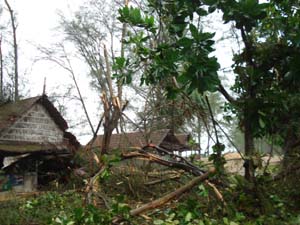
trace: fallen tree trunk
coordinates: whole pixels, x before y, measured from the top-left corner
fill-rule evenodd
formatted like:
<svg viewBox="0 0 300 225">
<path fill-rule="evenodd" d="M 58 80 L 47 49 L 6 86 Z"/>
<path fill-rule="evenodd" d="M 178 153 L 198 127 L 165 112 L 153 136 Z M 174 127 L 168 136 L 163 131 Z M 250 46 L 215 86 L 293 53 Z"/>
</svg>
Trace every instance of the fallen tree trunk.
<svg viewBox="0 0 300 225">
<path fill-rule="evenodd" d="M 121 158 L 124 160 L 134 158 L 146 158 L 150 161 L 169 167 L 171 167 L 181 169 L 190 173 L 196 176 L 202 175 L 203 174 L 203 170 L 194 166 L 180 162 L 166 160 L 159 156 L 151 153 L 146 152 L 142 151 L 144 152 L 133 152 L 125 153 L 121 154 Z"/>
<path fill-rule="evenodd" d="M 157 146 L 153 144 L 149 144 L 145 146 L 142 149 L 142 151 L 146 151 L 147 148 L 151 148 L 156 149 L 156 151 L 160 154 L 167 155 L 174 159 L 175 160 L 184 164 L 186 164 L 193 168 L 195 168 L 199 170 L 201 170 L 198 168 L 187 160 L 187 159 L 179 155 L 175 154 L 174 153 L 167 150 L 161 147 Z"/>
<path fill-rule="evenodd" d="M 202 181 L 206 180 L 209 176 L 211 174 L 215 172 L 215 168 L 211 169 L 207 172 L 195 178 L 188 183 L 176 190 L 162 197 L 144 205 L 136 209 L 131 210 L 130 213 L 133 217 L 134 216 L 138 215 L 146 211 L 157 208 L 165 204 L 175 198 L 180 196 L 184 193 L 191 189 L 197 184 Z"/>
</svg>

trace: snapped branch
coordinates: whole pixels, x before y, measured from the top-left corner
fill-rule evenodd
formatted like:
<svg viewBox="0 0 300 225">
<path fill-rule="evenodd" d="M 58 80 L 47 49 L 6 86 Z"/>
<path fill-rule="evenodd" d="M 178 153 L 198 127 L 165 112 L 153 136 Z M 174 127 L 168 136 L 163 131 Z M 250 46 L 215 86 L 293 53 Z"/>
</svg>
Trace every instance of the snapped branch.
<svg viewBox="0 0 300 225">
<path fill-rule="evenodd" d="M 236 103 L 236 99 L 233 98 L 227 91 L 221 83 L 218 88 L 218 90 L 225 98 L 229 103 L 234 103 L 232 104 Z"/>
</svg>

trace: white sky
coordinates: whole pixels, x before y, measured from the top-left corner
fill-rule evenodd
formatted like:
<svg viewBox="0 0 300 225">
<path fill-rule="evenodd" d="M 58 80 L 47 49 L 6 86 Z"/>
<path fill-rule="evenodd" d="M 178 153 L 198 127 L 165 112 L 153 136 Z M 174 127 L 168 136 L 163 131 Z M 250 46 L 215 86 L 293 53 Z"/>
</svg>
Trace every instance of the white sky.
<svg viewBox="0 0 300 225">
<path fill-rule="evenodd" d="M 49 62 L 40 62 L 32 66 L 33 62 L 40 54 L 34 45 L 38 45 L 47 46 L 56 40 L 55 33 L 55 29 L 58 25 L 59 17 L 57 13 L 59 10 L 64 12 L 64 14 L 72 14 L 72 13 L 82 1 L 78 0 L 29 0 L 23 1 L 21 0 L 10 3 L 17 13 L 18 28 L 17 32 L 20 51 L 19 63 L 20 65 L 20 73 L 28 71 L 29 81 L 29 86 L 31 87 L 30 94 L 35 95 L 41 94 L 44 77 L 47 77 L 47 88 L 51 89 L 57 82 L 61 83 L 64 71 L 54 70 L 53 65 L 49 67 Z"/>
<path fill-rule="evenodd" d="M 77 10 L 84 0 L 18 0 L 9 0 L 11 6 L 17 14 L 18 27 L 17 32 L 19 48 L 19 63 L 20 69 L 19 73 L 24 77 L 27 82 L 26 87 L 29 88 L 29 96 L 34 96 L 42 94 L 44 78 L 46 78 L 47 93 L 52 92 L 59 86 L 63 88 L 72 82 L 68 73 L 53 63 L 46 61 L 34 61 L 42 55 L 35 46 L 39 46 L 47 47 L 59 40 L 57 31 L 57 27 L 59 24 L 59 19 L 58 12 L 62 12 L 66 17 L 70 16 L 71 18 L 73 12 Z M 88 111 L 94 115 L 91 120 L 96 124 L 98 118 L 94 117 L 100 112 L 96 112 L 97 108 L 94 103 L 98 96 L 90 90 L 89 85 L 90 80 L 80 74 L 80 69 L 76 68 L 77 65 L 73 65 L 79 73 L 76 75 L 83 95 L 87 100 Z M 79 126 L 76 128 L 70 130 L 78 137 L 82 144 L 85 144 L 91 138 L 90 134 L 82 137 L 78 136 L 79 133 L 89 131 L 89 126 Z M 74 108 L 68 116 L 75 118 L 82 114 L 81 106 Z"/>
</svg>

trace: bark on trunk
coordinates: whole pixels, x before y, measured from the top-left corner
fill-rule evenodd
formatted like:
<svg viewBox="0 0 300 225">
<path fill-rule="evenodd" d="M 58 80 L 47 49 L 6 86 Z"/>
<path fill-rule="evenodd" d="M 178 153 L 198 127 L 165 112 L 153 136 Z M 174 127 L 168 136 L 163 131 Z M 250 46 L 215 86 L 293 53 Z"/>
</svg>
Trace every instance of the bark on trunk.
<svg viewBox="0 0 300 225">
<path fill-rule="evenodd" d="M 106 154 L 108 153 L 109 149 L 110 142 L 112 134 L 112 130 L 110 129 L 108 130 L 107 130 L 104 132 L 102 145 L 101 154 L 101 155 Z"/>
<path fill-rule="evenodd" d="M 17 36 L 16 32 L 17 26 L 16 28 L 14 13 L 10 5 L 7 0 L 5 0 L 5 3 L 9 11 L 11 19 L 12 30 L 13 34 L 13 39 L 14 57 L 14 76 L 15 90 L 14 95 L 15 93 L 15 100 L 16 102 L 19 98 L 19 93 L 18 88 L 19 84 L 18 65 L 18 51 L 17 40 Z"/>
<path fill-rule="evenodd" d="M 106 72 L 105 74 L 108 86 L 109 93 L 103 94 L 102 99 L 104 106 L 104 132 L 102 144 L 101 154 L 107 154 L 109 150 L 110 141 L 111 139 L 112 133 L 114 129 L 118 129 L 118 123 L 123 111 L 128 103 L 123 104 L 122 97 L 122 84 L 120 81 L 117 85 L 117 96 L 115 96 L 112 83 L 111 76 L 112 76 L 111 71 L 111 65 L 109 62 L 109 58 L 107 50 L 105 45 L 103 45 L 105 62 L 106 66 Z M 125 56 L 123 40 L 126 35 L 127 25 L 123 22 L 121 41 L 122 41 L 121 46 L 121 57 Z M 129 0 L 124 0 L 124 5 L 128 7 Z M 113 50 L 112 53 L 113 55 Z"/>
<path fill-rule="evenodd" d="M 3 61 L 2 46 L 2 35 L 0 38 L 0 100 L 4 99 L 3 98 L 3 69 L 4 71 L 3 66 Z"/>
<path fill-rule="evenodd" d="M 299 138 L 296 137 L 295 132 L 292 127 L 288 130 L 286 137 L 285 136 L 285 141 L 283 149 L 284 156 L 282 166 L 283 164 L 283 170 L 287 171 L 287 174 L 290 170 L 290 169 L 294 167 L 295 163 L 299 162 L 299 155 L 300 143 Z"/>
<path fill-rule="evenodd" d="M 247 115 L 248 110 L 246 108 L 245 110 L 245 119 L 244 123 L 245 123 L 244 129 L 245 129 L 244 133 L 245 145 L 245 161 L 244 165 L 245 169 L 245 177 L 248 181 L 253 182 L 254 182 L 255 172 L 255 170 L 253 158 L 255 152 L 254 147 L 254 140 L 253 133 L 252 131 L 250 118 L 248 114 Z"/>
</svg>

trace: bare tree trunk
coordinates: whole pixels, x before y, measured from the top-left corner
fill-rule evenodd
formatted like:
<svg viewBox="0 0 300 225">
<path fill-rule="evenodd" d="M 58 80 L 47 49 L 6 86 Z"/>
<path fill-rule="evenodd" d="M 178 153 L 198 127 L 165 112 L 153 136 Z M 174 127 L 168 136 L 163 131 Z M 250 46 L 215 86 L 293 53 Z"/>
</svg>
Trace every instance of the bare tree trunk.
<svg viewBox="0 0 300 225">
<path fill-rule="evenodd" d="M 125 153 L 121 154 L 121 157 L 123 160 L 135 158 L 140 158 L 147 159 L 152 162 L 169 167 L 181 169 L 192 174 L 196 176 L 198 176 L 204 173 L 205 172 L 201 169 L 185 161 L 179 162 L 175 160 L 169 160 L 165 159 L 160 156 L 156 154 L 149 153 L 144 151 L 140 152 L 135 152 Z M 179 159 L 183 157 L 177 156 L 177 159 Z"/>
<path fill-rule="evenodd" d="M 129 102 L 125 102 L 122 106 L 121 104 L 118 98 L 119 97 L 113 97 L 110 102 L 105 93 L 103 93 L 101 98 L 103 103 L 104 109 L 104 125 L 103 123 L 104 129 L 104 133 L 103 137 L 102 144 L 101 154 L 107 154 L 109 149 L 110 141 L 112 134 L 113 130 L 117 127 L 119 119 L 121 118 L 122 114 L 122 113 L 125 109 L 128 103 Z"/>
<path fill-rule="evenodd" d="M 3 98 L 3 74 L 4 76 L 3 71 L 3 60 L 2 45 L 2 35 L 0 38 L 0 100 L 4 99 Z"/>
<path fill-rule="evenodd" d="M 115 126 L 113 122 L 114 118 L 113 117 L 115 108 L 112 104 L 113 98 L 114 100 L 114 94 L 112 85 L 111 74 L 111 70 L 110 66 L 111 66 L 109 62 L 107 50 L 105 45 L 103 45 L 104 49 L 104 54 L 106 66 L 106 80 L 108 85 L 109 93 L 103 93 L 102 96 L 102 100 L 104 108 L 104 133 L 103 137 L 102 144 L 101 154 L 107 154 L 109 149 L 110 141 L 112 135 L 113 129 L 114 131 Z"/>
<path fill-rule="evenodd" d="M 111 66 L 109 62 L 109 58 L 107 50 L 105 45 L 103 45 L 104 51 L 104 55 L 106 67 L 106 80 L 108 85 L 109 93 L 102 93 L 102 100 L 104 107 L 104 132 L 103 136 L 101 154 L 107 154 L 109 149 L 110 142 L 113 130 L 118 127 L 118 122 L 122 114 L 122 111 L 126 108 L 127 103 L 123 105 L 122 98 L 122 82 L 117 83 L 117 96 L 114 92 L 111 77 Z M 123 40 L 126 34 L 127 27 L 124 22 L 122 30 L 122 35 L 121 39 Z M 122 42 L 121 47 L 121 57 L 124 57 L 124 46 Z M 124 0 L 125 7 L 127 6 L 129 0 Z"/>
<path fill-rule="evenodd" d="M 101 97 L 103 105 L 104 113 L 104 124 L 103 122 L 104 131 L 101 149 L 101 154 L 107 154 L 109 149 L 110 140 L 113 130 L 112 128 L 111 130 L 112 125 L 111 120 L 111 116 L 112 112 L 111 111 L 113 110 L 111 105 L 109 105 L 109 102 L 106 94 L 104 92 Z"/>
<path fill-rule="evenodd" d="M 245 161 L 244 165 L 245 169 L 245 177 L 248 181 L 253 182 L 254 182 L 255 174 L 255 170 L 253 158 L 255 149 L 254 148 L 254 140 L 253 133 L 251 128 L 251 124 L 250 117 L 246 114 L 248 114 L 248 110 L 246 106 L 245 111 L 245 119 L 244 123 L 245 123 L 244 129 L 245 129 L 244 133 L 245 147 Z"/>
<path fill-rule="evenodd" d="M 283 170 L 287 171 L 287 173 L 290 173 L 291 172 L 291 168 L 295 166 L 293 164 L 297 163 L 299 160 L 299 149 L 300 143 L 299 139 L 295 134 L 293 128 L 294 127 L 290 127 L 287 132 L 286 137 L 285 135 L 285 140 L 283 148 L 284 157 L 282 162 Z"/>
<path fill-rule="evenodd" d="M 110 95 L 110 99 L 112 99 L 114 96 L 112 84 L 111 75 L 111 66 L 109 62 L 108 54 L 105 43 L 103 46 L 104 50 L 104 55 L 106 67 L 106 71 L 105 75 L 109 90 Z"/>
<path fill-rule="evenodd" d="M 13 39 L 14 57 L 14 82 L 15 86 L 14 95 L 14 99 L 16 102 L 19 98 L 19 93 L 18 88 L 19 84 L 18 78 L 19 80 L 18 69 L 18 54 L 17 37 L 16 32 L 17 26 L 16 28 L 14 13 L 10 5 L 7 0 L 5 0 L 5 3 L 8 9 L 10 14 L 12 27 L 13 35 Z"/>
<path fill-rule="evenodd" d="M 251 114 L 254 114 L 254 110 L 258 110 L 250 106 L 250 102 L 255 98 L 255 90 L 252 84 L 252 76 L 250 75 L 244 78 L 248 81 L 245 86 L 247 95 L 244 100 L 245 102 L 244 109 L 244 126 L 245 132 L 244 130 L 245 148 L 245 161 L 244 165 L 245 169 L 245 178 L 249 181 L 253 183 L 255 182 L 255 168 L 253 158 L 255 156 L 254 137 L 253 130 L 251 125 L 252 121 Z M 241 36 L 245 46 L 245 60 L 248 67 L 252 67 L 253 69 L 257 68 L 257 67 L 253 60 L 253 48 L 251 40 L 247 35 L 243 26 L 241 29 Z"/>
</svg>

